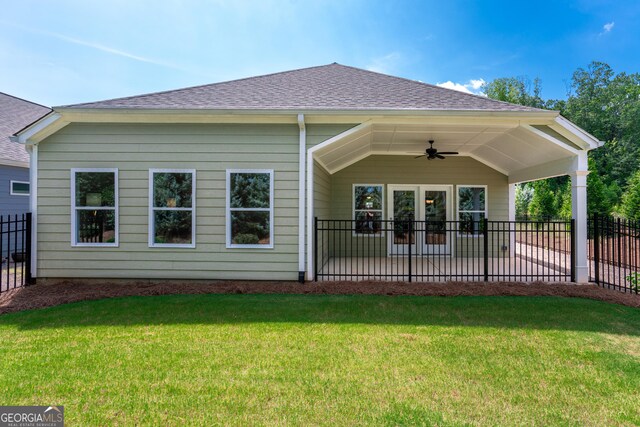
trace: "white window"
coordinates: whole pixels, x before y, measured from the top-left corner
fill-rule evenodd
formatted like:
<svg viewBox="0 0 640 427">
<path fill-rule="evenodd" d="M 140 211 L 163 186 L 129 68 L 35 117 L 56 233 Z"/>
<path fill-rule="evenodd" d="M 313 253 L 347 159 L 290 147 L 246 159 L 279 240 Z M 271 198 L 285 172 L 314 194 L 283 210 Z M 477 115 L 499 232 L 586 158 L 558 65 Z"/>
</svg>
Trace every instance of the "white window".
<svg viewBox="0 0 640 427">
<path fill-rule="evenodd" d="M 10 195 L 29 196 L 30 192 L 30 182 L 16 181 L 11 180 L 10 183 Z"/>
<path fill-rule="evenodd" d="M 168 169 L 149 169 L 149 247 L 195 248 L 195 189 L 196 170 Z"/>
<path fill-rule="evenodd" d="M 458 206 L 458 217 L 460 234 L 474 235 L 478 235 L 482 234 L 483 228 L 483 222 L 487 215 L 487 186 L 457 186 L 458 194 L 457 193 Z"/>
<path fill-rule="evenodd" d="M 71 169 L 71 204 L 72 208 L 71 215 L 72 235 L 71 242 L 72 246 L 118 246 L 118 169 Z"/>
<path fill-rule="evenodd" d="M 353 184 L 353 218 L 355 222 L 355 229 L 354 234 L 359 235 L 381 235 L 383 212 L 383 185 L 379 184 Z"/>
<path fill-rule="evenodd" d="M 273 248 L 273 200 L 274 196 L 273 175 L 273 170 L 227 170 L 226 185 L 227 185 L 226 202 L 227 209 L 226 214 L 227 231 L 226 244 L 227 248 Z"/>
</svg>

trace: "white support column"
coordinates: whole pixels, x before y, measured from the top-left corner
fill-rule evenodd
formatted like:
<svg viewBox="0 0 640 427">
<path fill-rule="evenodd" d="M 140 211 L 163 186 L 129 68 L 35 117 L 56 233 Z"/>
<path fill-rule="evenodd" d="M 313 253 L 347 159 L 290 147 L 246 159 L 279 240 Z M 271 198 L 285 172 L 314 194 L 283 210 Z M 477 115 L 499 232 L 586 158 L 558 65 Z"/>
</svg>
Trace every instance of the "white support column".
<svg viewBox="0 0 640 427">
<path fill-rule="evenodd" d="M 587 232 L 587 194 L 586 179 L 589 172 L 586 170 L 578 170 L 569 174 L 571 178 L 572 206 L 572 216 L 575 221 L 575 236 L 576 240 L 575 251 L 575 278 L 577 283 L 584 283 L 588 282 L 588 266 L 587 245 L 588 241 Z"/>
<path fill-rule="evenodd" d="M 508 189 L 508 198 L 509 196 L 508 205 L 508 221 L 514 222 L 516 218 L 516 205 L 515 201 L 516 189 L 516 184 L 509 184 Z M 515 247 L 516 243 L 515 238 L 515 232 L 509 234 L 509 247 L 510 257 L 515 257 Z M 515 224 L 511 224 L 510 227 L 515 231 Z"/>
</svg>

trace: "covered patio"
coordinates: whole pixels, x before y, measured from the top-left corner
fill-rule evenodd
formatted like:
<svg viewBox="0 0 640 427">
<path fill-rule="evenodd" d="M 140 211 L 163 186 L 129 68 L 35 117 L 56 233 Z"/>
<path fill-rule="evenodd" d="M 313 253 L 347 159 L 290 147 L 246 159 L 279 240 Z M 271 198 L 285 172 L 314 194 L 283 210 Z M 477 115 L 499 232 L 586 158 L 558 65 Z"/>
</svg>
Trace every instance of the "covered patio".
<svg viewBox="0 0 640 427">
<path fill-rule="evenodd" d="M 409 116 L 371 116 L 361 123 L 307 150 L 307 267 L 307 280 L 359 280 L 363 279 L 440 281 L 447 280 L 588 281 L 586 185 L 588 151 L 599 146 L 600 142 L 554 112 L 541 110 L 524 112 L 426 112 Z M 522 241 L 517 231 L 531 226 L 515 222 L 515 184 L 568 174 L 571 179 L 573 223 L 537 225 L 538 230 L 550 231 L 562 226 L 562 243 L 535 244 L 531 241 Z M 415 158 L 425 153 L 430 139 L 439 152 L 455 152 L 459 154 L 440 159 Z M 380 200 L 370 209 L 359 206 L 357 191 L 367 192 Z M 405 242 L 398 242 L 399 224 L 405 226 L 410 221 L 415 231 Z M 378 223 L 376 232 L 362 232 L 363 215 L 368 215 L 369 223 Z M 400 217 L 401 194 L 406 198 L 416 200 L 404 205 L 404 217 Z M 467 194 L 475 194 L 474 208 L 465 207 Z M 434 203 L 442 203 L 441 216 L 432 215 Z M 337 230 L 329 231 L 336 222 L 343 222 Z M 530 231 L 524 234 L 533 240 L 534 236 Z"/>
</svg>

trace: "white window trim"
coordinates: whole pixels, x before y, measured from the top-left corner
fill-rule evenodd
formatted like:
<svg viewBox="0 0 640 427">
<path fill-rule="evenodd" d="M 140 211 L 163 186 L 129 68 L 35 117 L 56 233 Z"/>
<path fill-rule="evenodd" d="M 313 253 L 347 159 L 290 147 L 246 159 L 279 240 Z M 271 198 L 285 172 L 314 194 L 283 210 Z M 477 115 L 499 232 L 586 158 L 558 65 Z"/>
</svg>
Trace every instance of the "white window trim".
<svg viewBox="0 0 640 427">
<path fill-rule="evenodd" d="M 355 204 L 355 189 L 357 186 L 372 187 L 381 187 L 382 191 L 381 208 L 379 210 L 381 213 L 381 220 L 384 221 L 385 220 L 385 184 L 375 184 L 357 183 L 353 183 L 352 186 L 352 191 L 351 195 L 352 203 L 352 220 L 354 225 L 354 229 L 352 233 L 352 237 L 384 237 L 384 231 L 381 232 L 376 234 L 369 234 L 357 233 L 355 230 L 356 211 Z M 357 211 L 379 211 L 376 209 L 360 209 Z M 383 231 L 386 225 L 385 224 L 383 221 L 382 226 Z"/>
<path fill-rule="evenodd" d="M 71 247 L 119 247 L 119 189 L 118 168 L 71 168 Z M 82 173 L 85 172 L 93 172 L 114 173 L 114 207 L 76 207 L 76 173 Z M 115 224 L 114 237 L 115 241 L 112 243 L 83 243 L 77 241 L 77 210 L 115 210 Z"/>
<path fill-rule="evenodd" d="M 226 248 L 230 249 L 235 248 L 273 249 L 275 237 L 274 234 L 274 170 L 272 169 L 226 169 Z M 233 244 L 231 237 L 231 218 L 230 195 L 230 176 L 235 173 L 242 173 L 269 174 L 270 180 L 270 200 L 269 209 L 270 241 L 269 245 L 259 244 Z M 267 211 L 267 208 L 233 208 L 233 210 L 242 211 Z"/>
<path fill-rule="evenodd" d="M 30 182 L 26 181 L 22 181 L 10 180 L 10 195 L 15 196 L 29 196 L 31 191 L 30 190 L 31 189 Z M 27 184 L 29 185 L 29 192 L 26 193 L 14 192 L 14 184 Z"/>
<path fill-rule="evenodd" d="M 148 247 L 153 248 L 196 248 L 196 169 L 161 169 L 155 168 L 149 170 L 148 217 Z M 154 207 L 153 180 L 154 173 L 190 173 L 192 176 L 192 190 L 191 194 L 192 202 L 190 208 L 158 208 Z M 158 210 L 185 211 L 191 211 L 192 219 L 192 234 L 191 243 L 186 244 L 166 243 L 156 243 L 154 238 L 155 234 L 155 220 L 154 211 Z"/>
<path fill-rule="evenodd" d="M 459 214 L 460 212 L 473 213 L 484 213 L 486 219 L 488 219 L 488 208 L 489 202 L 488 186 L 484 184 L 468 184 L 463 185 L 456 185 L 455 192 L 455 201 L 456 211 L 455 222 L 459 225 L 460 218 Z M 467 211 L 467 210 L 460 211 L 459 200 L 459 188 L 484 188 L 485 192 L 485 207 L 484 211 L 480 210 Z M 471 235 L 463 233 L 462 234 L 458 228 L 457 237 L 476 238 L 482 237 L 482 234 L 473 234 Z"/>
</svg>

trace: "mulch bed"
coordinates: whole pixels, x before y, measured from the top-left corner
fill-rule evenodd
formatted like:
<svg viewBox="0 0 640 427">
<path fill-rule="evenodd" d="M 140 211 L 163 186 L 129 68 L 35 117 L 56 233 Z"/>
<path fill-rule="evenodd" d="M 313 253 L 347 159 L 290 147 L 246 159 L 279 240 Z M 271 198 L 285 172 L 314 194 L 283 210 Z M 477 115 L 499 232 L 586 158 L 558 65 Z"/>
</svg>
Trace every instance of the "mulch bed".
<svg viewBox="0 0 640 427">
<path fill-rule="evenodd" d="M 170 282 L 130 281 L 126 283 L 77 283 L 65 282 L 49 285 L 37 285 L 13 290 L 0 294 L 0 314 L 47 307 L 74 302 L 124 296 L 145 296 L 179 294 L 307 294 L 417 296 L 550 296 L 586 298 L 640 308 L 640 296 L 606 289 L 589 284 L 582 285 L 535 282 L 528 283 L 514 282 L 473 283 L 467 282 L 420 283 L 364 281 L 360 282 L 341 281 L 333 282 L 322 282 L 301 284 L 294 282 L 226 281 L 198 282 Z"/>
</svg>

